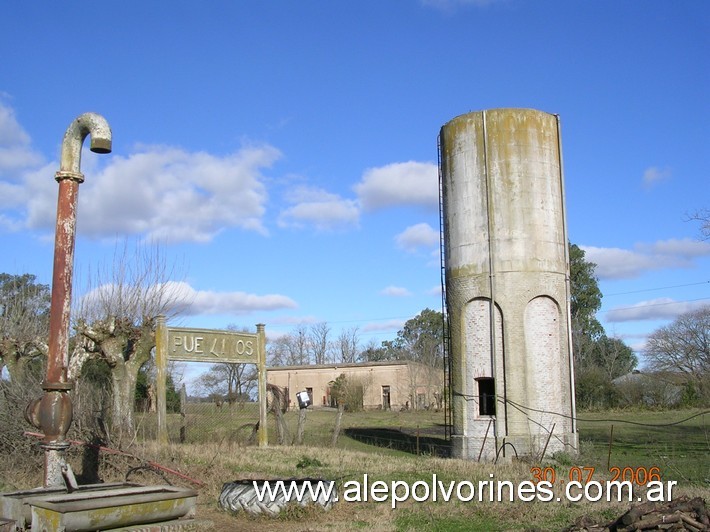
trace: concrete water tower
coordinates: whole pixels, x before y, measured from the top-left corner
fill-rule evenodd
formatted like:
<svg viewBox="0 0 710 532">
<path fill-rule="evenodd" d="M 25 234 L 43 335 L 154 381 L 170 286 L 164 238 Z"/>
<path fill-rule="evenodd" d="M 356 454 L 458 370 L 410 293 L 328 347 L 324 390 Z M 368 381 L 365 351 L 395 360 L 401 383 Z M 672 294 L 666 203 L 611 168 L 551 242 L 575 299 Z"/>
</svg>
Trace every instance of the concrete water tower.
<svg viewBox="0 0 710 532">
<path fill-rule="evenodd" d="M 526 455 L 538 458 L 559 451 L 576 453 L 577 445 L 569 309 L 569 264 L 559 122 L 558 116 L 530 109 L 495 109 L 462 115 L 445 124 L 440 131 L 440 165 L 444 228 L 446 303 L 449 324 L 453 426 L 452 441 L 454 457 L 488 461 Z"/>
</svg>

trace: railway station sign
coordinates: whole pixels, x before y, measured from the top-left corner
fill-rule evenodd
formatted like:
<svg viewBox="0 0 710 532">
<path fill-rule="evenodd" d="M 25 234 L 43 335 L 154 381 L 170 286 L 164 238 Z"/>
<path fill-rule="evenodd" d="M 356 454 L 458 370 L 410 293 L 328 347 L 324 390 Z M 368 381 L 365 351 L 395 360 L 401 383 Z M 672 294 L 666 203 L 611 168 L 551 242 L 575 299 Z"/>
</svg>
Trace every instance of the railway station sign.
<svg viewBox="0 0 710 532">
<path fill-rule="evenodd" d="M 258 438 L 260 446 L 267 446 L 267 430 L 265 325 L 257 324 L 257 332 L 253 334 L 218 330 L 167 327 L 164 316 L 159 316 L 157 321 L 155 358 L 156 366 L 156 379 L 158 430 L 158 441 L 162 444 L 168 444 L 166 396 L 167 361 L 218 363 L 236 364 L 241 363 L 255 364 L 257 368 L 257 383 L 259 407 L 259 419 Z"/>
</svg>

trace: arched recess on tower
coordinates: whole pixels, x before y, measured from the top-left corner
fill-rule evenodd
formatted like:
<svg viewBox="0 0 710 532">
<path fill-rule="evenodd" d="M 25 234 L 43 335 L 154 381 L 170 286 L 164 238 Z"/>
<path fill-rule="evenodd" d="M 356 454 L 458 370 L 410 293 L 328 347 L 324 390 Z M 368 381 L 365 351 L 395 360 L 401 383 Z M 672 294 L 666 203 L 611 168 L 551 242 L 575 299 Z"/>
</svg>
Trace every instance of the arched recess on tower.
<svg viewBox="0 0 710 532">
<path fill-rule="evenodd" d="M 500 307 L 496 303 L 491 310 L 491 299 L 484 297 L 476 297 L 466 303 L 462 312 L 463 350 L 467 364 L 465 372 L 466 378 L 465 389 L 474 391 L 474 405 L 468 405 L 467 421 L 474 423 L 481 418 L 487 420 L 494 415 L 498 406 L 495 400 L 496 391 L 500 398 L 504 387 L 502 380 L 505 355 L 505 348 L 503 324 L 503 315 Z"/>
<path fill-rule="evenodd" d="M 539 433 L 541 426 L 548 433 L 554 429 L 555 433 L 569 432 L 570 420 L 560 416 L 560 412 L 565 412 L 569 390 L 568 379 L 569 369 L 567 363 L 568 357 L 564 356 L 566 349 L 565 323 L 563 319 L 562 310 L 557 301 L 551 297 L 544 295 L 531 299 L 526 306 L 524 313 L 524 331 L 526 351 L 528 389 L 527 398 L 527 414 L 531 433 Z"/>
</svg>

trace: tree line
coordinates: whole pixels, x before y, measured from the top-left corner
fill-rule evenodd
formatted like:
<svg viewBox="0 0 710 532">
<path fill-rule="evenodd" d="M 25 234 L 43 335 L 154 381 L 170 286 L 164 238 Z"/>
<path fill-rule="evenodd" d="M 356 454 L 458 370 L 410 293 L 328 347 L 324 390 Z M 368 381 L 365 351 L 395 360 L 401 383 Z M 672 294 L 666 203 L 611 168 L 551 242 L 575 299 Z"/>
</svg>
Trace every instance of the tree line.
<svg viewBox="0 0 710 532">
<path fill-rule="evenodd" d="M 141 400 L 145 398 L 155 340 L 155 327 L 158 314 L 173 316 L 179 312 L 179 302 L 168 281 L 173 275 L 158 251 L 139 248 L 132 254 L 125 250 L 116 256 L 110 268 L 97 271 L 90 283 L 93 288 L 78 303 L 73 313 L 69 376 L 76 382 L 96 381 L 107 399 L 106 412 L 114 434 L 133 434 L 136 390 Z M 327 322 L 298 326 L 290 333 L 271 340 L 267 346 L 269 365 L 292 365 L 410 360 L 443 369 L 445 326 L 443 313 L 427 308 L 405 323 L 393 340 L 361 342 L 360 329 L 353 327 L 334 334 Z M 594 271 L 595 265 L 587 261 L 581 248 L 570 244 L 572 337 L 578 405 L 582 408 L 601 408 L 615 405 L 616 398 L 613 380 L 635 369 L 638 362 L 635 354 L 621 339 L 607 335 L 596 317 L 602 297 Z M 31 274 L 12 275 L 3 272 L 0 276 L 0 371 L 14 382 L 21 383 L 31 377 L 40 382 L 47 354 L 50 289 Z M 684 390 L 686 402 L 708 402 L 710 394 L 710 310 L 709 306 L 678 317 L 674 322 L 657 330 L 649 337 L 645 353 L 649 369 L 673 378 Z M 253 391 L 255 373 L 248 365 L 214 365 L 200 383 L 205 391 L 224 396 L 228 401 L 248 399 Z"/>
<path fill-rule="evenodd" d="M 273 366 L 370 362 L 394 360 L 406 360 L 418 362 L 434 367 L 443 368 L 443 360 L 444 318 L 441 312 L 426 308 L 413 318 L 409 319 L 397 333 L 395 340 L 387 340 L 378 345 L 376 341 L 372 339 L 362 345 L 359 327 L 352 327 L 341 331 L 337 336 L 333 336 L 331 328 L 326 321 L 309 326 L 301 324 L 291 332 L 271 340 L 267 348 L 268 363 Z"/>
</svg>

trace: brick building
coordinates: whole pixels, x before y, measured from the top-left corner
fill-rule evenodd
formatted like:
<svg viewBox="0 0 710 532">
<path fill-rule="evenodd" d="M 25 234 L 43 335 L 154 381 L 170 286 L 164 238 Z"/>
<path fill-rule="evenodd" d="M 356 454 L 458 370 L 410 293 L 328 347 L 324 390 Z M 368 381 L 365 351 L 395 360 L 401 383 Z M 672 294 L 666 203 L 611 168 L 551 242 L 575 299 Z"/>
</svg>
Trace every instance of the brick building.
<svg viewBox="0 0 710 532">
<path fill-rule="evenodd" d="M 444 386 L 444 371 L 411 361 L 387 361 L 366 363 L 287 366 L 267 368 L 267 382 L 286 389 L 290 408 L 298 408 L 296 394 L 303 391 L 307 392 L 314 407 L 336 406 L 331 389 L 334 381 L 343 373 L 349 383 L 358 383 L 362 385 L 362 406 L 366 409 L 400 409 L 404 408 L 419 409 L 431 407 L 442 397 Z"/>
</svg>

